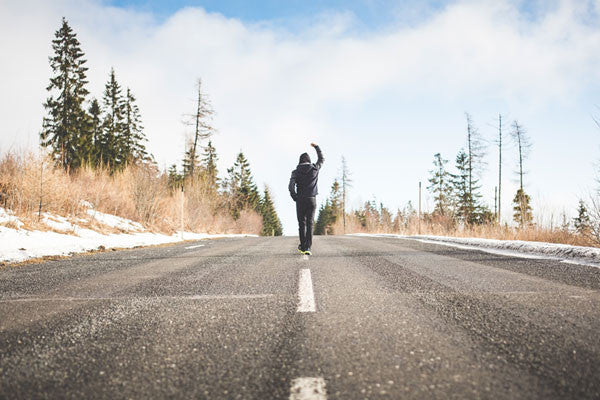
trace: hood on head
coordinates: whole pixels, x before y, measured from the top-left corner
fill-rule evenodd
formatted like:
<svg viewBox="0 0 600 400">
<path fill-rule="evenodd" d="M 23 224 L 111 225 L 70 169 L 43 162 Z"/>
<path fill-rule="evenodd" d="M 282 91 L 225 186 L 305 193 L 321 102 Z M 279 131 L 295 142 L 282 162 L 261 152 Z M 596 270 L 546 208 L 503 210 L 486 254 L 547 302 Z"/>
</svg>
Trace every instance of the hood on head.
<svg viewBox="0 0 600 400">
<path fill-rule="evenodd" d="M 299 159 L 299 164 L 308 163 L 312 162 L 311 161 L 310 157 L 308 153 L 302 153 Z"/>
</svg>

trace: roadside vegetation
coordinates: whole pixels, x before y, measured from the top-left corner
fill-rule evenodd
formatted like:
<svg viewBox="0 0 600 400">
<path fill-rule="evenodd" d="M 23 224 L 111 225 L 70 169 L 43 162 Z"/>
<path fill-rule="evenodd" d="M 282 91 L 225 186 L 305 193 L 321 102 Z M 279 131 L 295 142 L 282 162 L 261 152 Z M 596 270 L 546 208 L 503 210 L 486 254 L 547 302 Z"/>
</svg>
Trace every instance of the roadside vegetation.
<svg viewBox="0 0 600 400">
<path fill-rule="evenodd" d="M 88 90 L 86 58 L 76 35 L 64 18 L 52 41 L 53 53 L 49 59 L 52 74 L 47 87 L 48 97 L 44 104 L 46 115 L 42 122 L 39 154 L 23 152 L 4 153 L 0 161 L 0 206 L 14 213 L 28 227 L 42 229 L 41 218 L 45 212 L 72 218 L 80 217 L 89 202 L 97 210 L 137 221 L 154 230 L 172 232 L 182 228 L 191 231 L 213 233 L 245 233 L 269 235 L 282 235 L 282 227 L 268 188 L 260 192 L 254 181 L 249 162 L 241 151 L 225 177 L 220 177 L 217 166 L 218 154 L 210 138 L 215 131 L 211 124 L 212 108 L 201 88 L 201 80 L 197 82 L 197 102 L 194 112 L 185 115 L 185 124 L 192 136 L 182 151 L 183 157 L 180 169 L 177 164 L 162 172 L 147 149 L 147 139 L 142 120 L 142 113 L 131 88 L 120 85 L 114 67 L 110 72 L 101 100 L 91 96 Z"/>
<path fill-rule="evenodd" d="M 523 125 L 515 120 L 510 126 L 508 139 L 513 146 L 516 176 L 519 186 L 513 197 L 510 218 L 502 218 L 501 202 L 502 188 L 503 146 L 507 141 L 504 137 L 502 115 L 498 117 L 497 135 L 493 141 L 498 150 L 498 180 L 494 192 L 494 203 L 492 208 L 482 200 L 480 178 L 486 165 L 487 143 L 476 128 L 470 115 L 466 113 L 466 126 L 465 145 L 455 157 L 453 171 L 448 166 L 449 161 L 437 152 L 433 158 L 433 167 L 429 172 L 427 189 L 433 200 L 433 209 L 419 212 L 417 207 L 409 201 L 403 209 L 391 210 L 377 201 L 367 201 L 357 209 L 349 210 L 346 206 L 347 192 L 352 183 L 346 160 L 342 159 L 341 173 L 331 186 L 330 194 L 319 211 L 315 229 L 316 234 L 325 235 L 349 233 L 386 233 L 406 235 L 432 235 L 534 241 L 600 247 L 600 201 L 596 195 L 590 195 L 588 200 L 579 199 L 576 218 L 568 218 L 564 212 L 557 224 L 552 220 L 549 225 L 534 222 L 544 220 L 544 215 L 535 215 L 525 183 L 526 165 L 532 144 Z"/>
</svg>

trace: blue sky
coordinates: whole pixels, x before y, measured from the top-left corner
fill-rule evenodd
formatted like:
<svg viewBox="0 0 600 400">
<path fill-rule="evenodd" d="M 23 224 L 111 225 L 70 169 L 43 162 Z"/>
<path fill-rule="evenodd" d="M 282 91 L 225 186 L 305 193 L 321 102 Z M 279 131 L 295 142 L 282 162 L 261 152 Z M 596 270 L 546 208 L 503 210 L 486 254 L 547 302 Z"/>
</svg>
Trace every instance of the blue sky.
<svg viewBox="0 0 600 400">
<path fill-rule="evenodd" d="M 250 22 L 277 21 L 294 25 L 294 20 L 303 19 L 316 14 L 331 12 L 352 12 L 364 26 L 373 28 L 397 22 L 397 16 L 402 13 L 409 13 L 414 15 L 414 11 L 417 7 L 421 12 L 425 10 L 434 11 L 450 2 L 437 0 L 430 1 L 408 0 L 404 1 L 384 0 L 331 0 L 313 1 L 291 0 L 269 0 L 261 1 L 231 0 L 227 1 L 217 0 L 192 1 L 184 0 L 162 1 L 137 0 L 115 0 L 105 2 L 117 7 L 131 8 L 151 13 L 162 19 L 185 7 L 201 7 L 210 12 L 220 13 L 226 16 Z"/>
<path fill-rule="evenodd" d="M 223 175 L 241 149 L 247 155 L 259 186 L 270 185 L 287 234 L 295 233 L 294 206 L 287 193 L 287 181 L 300 153 L 310 151 L 309 142 L 320 142 L 327 159 L 320 180 L 321 202 L 326 198 L 344 155 L 355 178 L 349 204 L 354 207 L 374 198 L 395 210 L 417 200 L 418 181 L 426 184 L 434 154 L 440 152 L 452 168 L 457 151 L 465 145 L 465 112 L 469 112 L 488 144 L 487 167 L 479 173 L 485 202 L 492 207 L 497 174 L 495 140 L 497 113 L 502 113 L 508 126 L 515 118 L 525 127 L 533 140 L 533 150 L 526 164 L 526 190 L 532 195 L 535 219 L 541 224 L 556 224 L 563 212 L 572 217 L 578 200 L 593 193 L 600 150 L 600 130 L 592 119 L 600 114 L 600 6 L 596 0 L 520 1 L 516 0 L 386 1 L 188 1 L 29 0 L 0 3 L 0 35 L 14 37 L 18 31 L 18 40 L 0 42 L 2 54 L 18 54 L 0 64 L 0 82 L 12 96 L 0 97 L 0 117 L 4 122 L 0 137 L 0 152 L 16 148 L 36 148 L 49 70 L 50 39 L 65 15 L 77 33 L 88 59 L 91 95 L 99 97 L 111 67 L 115 68 L 119 81 L 137 95 L 150 148 L 162 168 L 181 161 L 189 131 L 181 122 L 183 114 L 193 111 L 195 80 L 200 77 L 216 111 L 213 123 L 219 132 L 212 138 L 220 156 L 219 168 Z M 504 149 L 503 209 L 509 211 L 516 187 L 514 146 Z M 432 208 L 431 196 L 424 194 L 424 209 Z"/>
<path fill-rule="evenodd" d="M 333 12 L 348 12 L 353 14 L 363 29 L 372 30 L 382 29 L 389 25 L 395 25 L 402 24 L 413 25 L 425 18 L 449 5 L 456 3 L 456 0 L 304 0 L 266 0 L 258 1 L 236 0 L 172 0 L 168 1 L 148 0 L 106 0 L 105 4 L 117 7 L 133 9 L 150 13 L 160 19 L 164 19 L 181 9 L 187 7 L 200 7 L 208 11 L 249 22 L 275 21 L 293 28 L 298 21 L 317 14 Z M 549 10 L 555 9 L 559 2 L 555 0 L 523 0 L 513 2 L 524 17 L 534 21 Z"/>
</svg>

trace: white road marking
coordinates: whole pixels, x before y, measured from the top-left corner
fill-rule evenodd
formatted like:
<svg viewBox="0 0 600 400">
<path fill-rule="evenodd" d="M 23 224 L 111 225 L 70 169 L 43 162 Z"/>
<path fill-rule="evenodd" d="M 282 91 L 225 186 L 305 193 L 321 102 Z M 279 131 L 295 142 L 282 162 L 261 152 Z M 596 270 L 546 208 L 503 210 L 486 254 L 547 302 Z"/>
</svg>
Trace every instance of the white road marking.
<svg viewBox="0 0 600 400">
<path fill-rule="evenodd" d="M 206 245 L 203 244 L 199 244 L 201 245 L 196 245 L 187 247 L 184 249 L 192 249 L 202 247 Z"/>
<path fill-rule="evenodd" d="M 316 310 L 314 295 L 312 282 L 310 269 L 301 269 L 299 279 L 299 288 L 298 292 L 299 302 L 297 312 L 315 312 L 315 308 Z"/>
<path fill-rule="evenodd" d="M 302 377 L 293 380 L 290 390 L 290 400 L 326 400 L 327 398 L 325 384 L 325 380 L 321 377 Z"/>
<path fill-rule="evenodd" d="M 158 296 L 146 297 L 142 296 L 134 297 L 71 297 L 31 298 L 0 299 L 0 303 L 23 302 L 31 302 L 74 301 L 96 301 L 129 300 L 160 300 L 164 299 L 181 300 L 216 300 L 239 299 L 259 299 L 273 297 L 273 294 L 245 294 L 237 295 L 202 295 L 180 296 Z"/>
<path fill-rule="evenodd" d="M 305 255 L 302 256 L 302 260 L 309 260 L 309 256 L 305 254 Z"/>
</svg>

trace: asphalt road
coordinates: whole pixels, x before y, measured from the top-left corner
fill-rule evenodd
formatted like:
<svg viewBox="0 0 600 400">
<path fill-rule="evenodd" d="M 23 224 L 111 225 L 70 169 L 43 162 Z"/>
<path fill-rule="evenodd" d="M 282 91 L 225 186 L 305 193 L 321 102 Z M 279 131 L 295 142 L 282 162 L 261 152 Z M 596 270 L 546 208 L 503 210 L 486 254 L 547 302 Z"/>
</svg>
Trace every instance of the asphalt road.
<svg viewBox="0 0 600 400">
<path fill-rule="evenodd" d="M 78 256 L 69 259 L 0 269 L 0 398 L 73 398 L 326 399 L 407 399 L 450 398 L 531 399 L 600 398 L 600 269 L 544 260 L 521 259 L 412 241 L 386 238 L 316 237 L 313 256 L 307 260 L 296 253 L 296 238 L 262 238 L 228 239 Z"/>
</svg>

